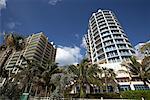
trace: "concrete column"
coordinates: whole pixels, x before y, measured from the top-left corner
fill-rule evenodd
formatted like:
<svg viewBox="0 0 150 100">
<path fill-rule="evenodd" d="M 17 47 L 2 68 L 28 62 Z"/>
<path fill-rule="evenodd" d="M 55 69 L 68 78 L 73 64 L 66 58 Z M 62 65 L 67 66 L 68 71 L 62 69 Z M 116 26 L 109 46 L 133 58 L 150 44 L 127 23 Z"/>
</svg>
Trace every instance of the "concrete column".
<svg viewBox="0 0 150 100">
<path fill-rule="evenodd" d="M 135 90 L 134 86 L 131 82 L 130 86 L 131 90 Z"/>
</svg>

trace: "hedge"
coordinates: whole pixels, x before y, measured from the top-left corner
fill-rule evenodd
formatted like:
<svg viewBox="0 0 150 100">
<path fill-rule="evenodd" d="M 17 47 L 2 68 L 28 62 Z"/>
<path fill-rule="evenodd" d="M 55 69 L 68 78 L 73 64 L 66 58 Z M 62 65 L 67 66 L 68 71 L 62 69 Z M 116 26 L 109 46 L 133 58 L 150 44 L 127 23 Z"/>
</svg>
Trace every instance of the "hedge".
<svg viewBox="0 0 150 100">
<path fill-rule="evenodd" d="M 150 90 L 131 90 L 129 91 L 123 91 L 119 93 L 102 93 L 90 94 L 86 94 L 86 97 L 84 98 L 95 99 L 100 99 L 102 97 L 105 99 L 115 99 L 113 98 L 118 99 L 120 98 L 125 99 L 134 99 L 139 100 L 137 99 L 141 100 L 142 96 L 145 100 L 150 100 Z M 79 94 L 71 94 L 68 96 L 75 98 L 79 98 Z"/>
<path fill-rule="evenodd" d="M 132 90 L 130 91 L 125 91 L 120 93 L 122 98 L 131 99 L 137 99 L 141 100 L 142 96 L 145 100 L 150 100 L 150 90 Z"/>
</svg>

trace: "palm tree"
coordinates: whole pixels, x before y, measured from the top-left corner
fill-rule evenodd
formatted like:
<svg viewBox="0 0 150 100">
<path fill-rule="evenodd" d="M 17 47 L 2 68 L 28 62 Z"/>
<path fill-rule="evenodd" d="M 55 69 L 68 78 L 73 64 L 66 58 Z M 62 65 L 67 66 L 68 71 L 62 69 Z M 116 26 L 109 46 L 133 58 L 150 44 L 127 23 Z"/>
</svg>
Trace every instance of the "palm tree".
<svg viewBox="0 0 150 100">
<path fill-rule="evenodd" d="M 23 93 L 29 93 L 30 95 L 32 88 L 39 78 L 40 74 L 41 76 L 42 71 L 41 70 L 41 66 L 37 63 L 39 62 L 33 61 L 31 61 L 22 56 L 22 60 L 23 58 L 27 63 L 27 67 L 18 66 L 14 66 L 18 68 L 19 68 L 20 71 L 16 74 L 12 75 L 9 79 L 7 79 L 2 89 L 2 91 L 5 91 L 0 93 L 2 94 L 10 97 L 12 97 L 9 99 L 13 99 L 11 98 L 18 94 L 18 96 L 22 94 Z M 16 92 L 16 93 L 12 90 L 17 89 L 15 90 L 19 92 Z M 11 96 L 8 95 L 12 94 L 11 95 Z M 11 88 L 12 87 L 14 88 Z M 9 91 L 6 91 L 7 90 Z"/>
<path fill-rule="evenodd" d="M 14 66 L 18 68 L 19 68 L 20 71 L 16 74 L 12 75 L 9 79 L 8 78 L 3 86 L 0 94 L 2 95 L 2 94 L 9 97 L 11 99 L 15 97 L 16 99 L 14 100 L 17 100 L 22 93 L 29 93 L 30 95 L 33 86 L 36 82 L 38 79 L 38 74 L 40 77 L 40 71 L 38 65 L 37 67 L 37 62 L 33 63 L 35 62 L 29 62 L 31 63 L 26 65 L 28 66 L 23 68 L 20 66 Z"/>
<path fill-rule="evenodd" d="M 130 60 L 131 62 L 126 63 L 122 63 L 122 66 L 126 67 L 127 70 L 120 70 L 120 72 L 123 72 L 128 73 L 131 79 L 134 77 L 137 77 L 142 80 L 145 86 L 146 86 L 147 83 L 150 83 L 149 79 L 150 81 L 150 56 L 148 56 L 144 58 L 141 62 L 141 63 L 137 61 L 135 57 L 131 57 Z"/>
<path fill-rule="evenodd" d="M 61 78 L 65 75 L 62 73 L 58 73 L 60 74 L 56 74 L 52 75 L 50 82 L 51 80 L 51 84 L 54 84 L 55 88 L 56 89 L 52 92 L 50 97 L 53 99 L 54 97 L 56 99 L 63 98 L 63 90 L 64 92 L 63 88 L 65 87 L 64 80 L 61 80 L 64 78 Z"/>
<path fill-rule="evenodd" d="M 22 92 L 22 89 L 18 86 L 17 82 L 14 82 L 10 81 L 8 82 L 10 83 L 6 82 L 6 84 L 5 84 L 1 87 L 0 88 L 0 95 L 6 97 L 7 97 L 11 100 L 18 100 L 18 99 Z M 8 81 L 7 79 L 6 81 Z"/>
<path fill-rule="evenodd" d="M 53 63 L 55 62 L 48 61 L 48 63 L 46 63 L 46 66 L 44 70 L 41 75 L 43 76 L 41 76 L 44 83 L 43 82 L 45 90 L 45 95 L 46 97 L 48 92 L 49 94 L 54 91 L 55 87 L 54 84 L 52 84 L 50 80 L 51 80 L 52 75 L 59 73 L 62 73 L 62 70 L 58 67 L 58 63 Z"/>
<path fill-rule="evenodd" d="M 5 35 L 4 39 L 5 37 L 5 44 L 0 47 L 2 49 L 0 49 L 2 53 L 1 57 L 2 56 L 0 59 L 0 75 L 3 76 L 3 75 L 2 71 L 3 73 L 5 69 L 4 66 L 4 65 L 9 57 L 12 53 L 13 51 L 17 51 L 23 49 L 24 47 L 24 42 L 22 41 L 24 41 L 23 37 L 20 36 L 16 34 L 11 33 L 7 35 Z"/>
<path fill-rule="evenodd" d="M 76 65 L 78 66 L 72 65 L 71 64 L 68 68 L 68 70 L 69 74 L 74 75 L 74 81 L 70 82 L 73 84 L 68 85 L 68 89 L 70 87 L 74 87 L 79 86 L 80 90 L 80 92 L 79 93 L 81 98 L 85 97 L 86 93 L 86 88 L 85 88 L 87 85 L 92 86 L 96 84 L 100 83 L 100 79 L 98 73 L 100 73 L 101 72 L 97 65 L 91 65 L 87 59 L 83 59 L 80 64 Z"/>
<path fill-rule="evenodd" d="M 27 62 L 27 67 L 22 68 L 21 66 L 17 66 L 21 71 L 15 75 L 15 79 L 20 82 L 20 85 L 22 82 L 22 86 L 25 87 L 24 92 L 26 93 L 30 93 L 32 89 L 33 86 L 41 86 L 43 85 L 41 79 L 42 75 L 41 77 L 42 71 L 46 70 L 37 62 L 39 61 L 37 61 L 26 59 L 26 57 L 22 56 L 21 58 L 25 61 Z"/>
<path fill-rule="evenodd" d="M 106 92 L 110 92 L 108 91 L 108 87 L 109 85 L 113 86 L 113 87 L 116 91 L 117 85 L 117 83 L 115 77 L 116 79 L 116 75 L 113 69 L 109 68 L 102 68 L 102 73 L 103 77 L 102 78 L 105 88 Z"/>
<path fill-rule="evenodd" d="M 147 57 L 150 53 L 150 42 L 149 42 L 145 44 L 140 48 L 140 51 L 143 53 L 145 53 L 146 50 L 148 55 L 146 55 Z"/>
<path fill-rule="evenodd" d="M 54 91 L 52 93 L 50 97 L 53 98 L 57 99 L 62 98 L 68 95 L 67 93 L 71 91 L 69 89 L 71 88 L 68 88 L 68 84 L 69 86 L 73 80 L 74 82 L 74 76 L 68 73 L 67 69 L 63 68 L 62 69 L 62 73 L 57 73 L 52 75 L 50 82 L 52 85 L 53 83 L 55 87 L 56 87 Z"/>
<path fill-rule="evenodd" d="M 21 66 L 15 66 L 18 67 L 21 71 L 17 73 L 17 74 L 13 76 L 15 82 L 19 82 L 19 86 L 22 87 L 24 93 L 29 93 L 30 95 L 31 91 L 35 92 L 35 96 L 47 96 L 47 93 L 49 93 L 49 94 L 54 91 L 56 87 L 55 86 L 51 81 L 50 81 L 53 74 L 60 73 L 63 71 L 59 69 L 61 68 L 58 68 L 58 67 L 57 63 L 49 62 L 45 64 L 46 67 L 41 66 L 37 61 L 31 60 L 33 61 L 26 59 L 26 57 L 22 56 L 21 58 L 25 61 L 27 62 L 27 67 L 22 68 Z M 43 95 L 44 94 L 46 95 Z"/>
</svg>

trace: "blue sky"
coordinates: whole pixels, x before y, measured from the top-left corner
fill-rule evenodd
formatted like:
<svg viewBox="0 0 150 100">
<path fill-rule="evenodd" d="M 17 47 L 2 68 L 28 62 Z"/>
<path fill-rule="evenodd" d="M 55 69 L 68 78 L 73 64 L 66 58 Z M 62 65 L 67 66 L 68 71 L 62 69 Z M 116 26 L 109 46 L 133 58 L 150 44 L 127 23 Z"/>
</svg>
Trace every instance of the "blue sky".
<svg viewBox="0 0 150 100">
<path fill-rule="evenodd" d="M 144 42 L 150 39 L 150 6 L 150 1 L 148 0 L 6 0 L 0 0 L 0 9 L 1 13 L 0 18 L 0 30 L 8 32 L 13 31 L 21 34 L 25 36 L 34 33 L 42 31 L 49 37 L 50 41 L 54 41 L 56 45 L 60 45 L 58 46 L 59 50 L 58 49 L 59 53 L 63 53 L 65 54 L 72 55 L 72 59 L 75 59 L 69 62 L 71 63 L 75 63 L 79 61 L 78 60 L 82 58 L 85 53 L 85 49 L 81 46 L 82 42 L 82 38 L 85 33 L 87 32 L 88 20 L 92 13 L 92 12 L 96 12 L 99 9 L 108 9 L 113 11 L 116 15 L 122 26 L 129 38 L 129 39 L 133 45 L 135 45 L 140 42 Z M 59 62 L 63 62 L 62 58 L 59 58 Z M 64 55 L 58 54 L 63 57 Z M 1 37 L 1 42 L 2 40 L 2 35 Z M 68 52 L 66 54 L 63 52 Z M 69 61 L 65 63 L 68 64 Z M 76 51 L 76 53 L 73 52 Z M 78 56 L 75 55 L 77 54 Z M 68 59 L 70 58 L 65 58 Z"/>
</svg>

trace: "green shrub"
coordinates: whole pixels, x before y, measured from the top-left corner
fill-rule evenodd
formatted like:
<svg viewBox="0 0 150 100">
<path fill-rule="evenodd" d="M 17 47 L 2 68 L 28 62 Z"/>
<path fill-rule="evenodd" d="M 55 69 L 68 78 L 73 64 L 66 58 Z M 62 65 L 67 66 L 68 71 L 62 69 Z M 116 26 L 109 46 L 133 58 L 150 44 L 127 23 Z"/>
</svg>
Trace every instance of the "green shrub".
<svg viewBox="0 0 150 100">
<path fill-rule="evenodd" d="M 100 99 L 102 97 L 105 99 L 121 99 L 119 98 L 126 99 L 130 99 L 141 100 L 142 96 L 144 99 L 145 100 L 150 100 L 150 90 L 133 90 L 129 91 L 125 91 L 118 93 L 104 93 L 90 94 L 86 94 L 86 97 L 84 98 L 95 99 Z M 68 96 L 75 98 L 80 98 L 79 95 L 80 94 L 71 94 Z"/>
<path fill-rule="evenodd" d="M 87 98 L 96 99 L 100 99 L 102 97 L 105 99 L 110 99 L 117 98 L 115 99 L 119 98 L 118 99 L 120 98 L 120 94 L 118 93 L 98 93 L 96 94 L 87 94 L 86 98 L 87 96 Z"/>
<path fill-rule="evenodd" d="M 86 94 L 86 97 L 84 98 L 95 99 L 100 99 L 101 97 L 109 99 L 118 98 L 120 98 L 120 94 L 116 93 L 99 93 L 95 94 Z M 80 94 L 71 94 L 69 95 L 73 98 L 80 98 L 79 95 Z"/>
<path fill-rule="evenodd" d="M 122 97 L 122 98 L 131 99 L 140 99 L 141 100 L 142 96 L 145 100 L 150 100 L 150 90 L 136 90 L 132 91 L 125 91 L 120 93 Z"/>
</svg>

